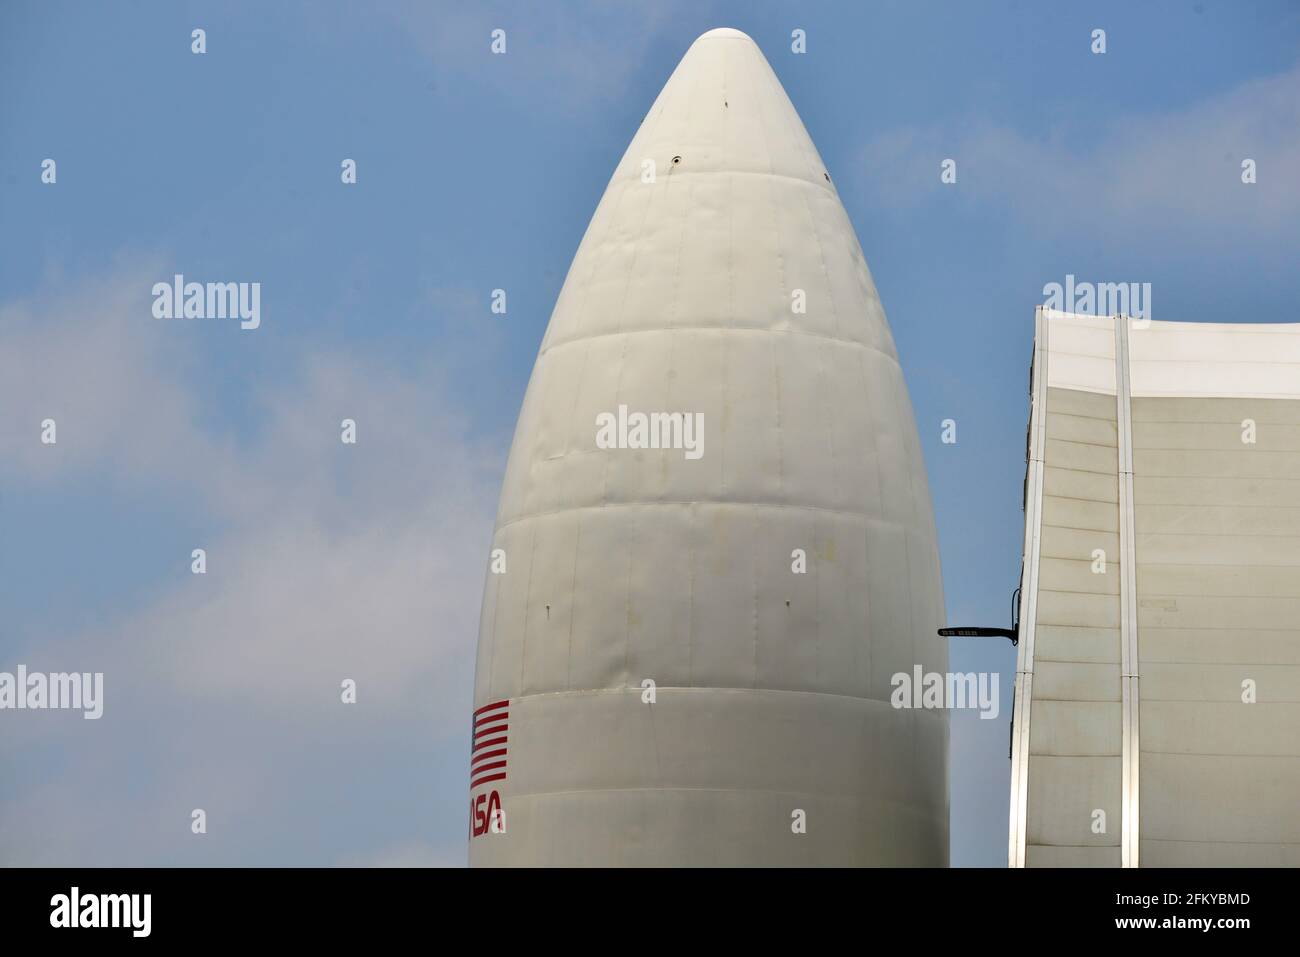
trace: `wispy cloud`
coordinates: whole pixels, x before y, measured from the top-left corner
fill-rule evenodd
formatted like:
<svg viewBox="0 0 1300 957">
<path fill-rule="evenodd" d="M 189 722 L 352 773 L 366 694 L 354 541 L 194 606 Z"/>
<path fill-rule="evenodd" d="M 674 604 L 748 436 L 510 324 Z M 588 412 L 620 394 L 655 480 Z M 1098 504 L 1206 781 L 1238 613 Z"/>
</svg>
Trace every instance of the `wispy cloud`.
<svg viewBox="0 0 1300 957">
<path fill-rule="evenodd" d="M 1224 242 L 1225 233 L 1257 239 L 1262 235 L 1295 234 L 1300 215 L 1300 66 L 1279 75 L 1248 82 L 1211 99 L 1162 115 L 1118 115 L 1102 126 L 1103 133 L 1086 138 L 1079 130 L 1096 128 L 1095 117 L 1073 129 L 1067 121 L 1057 129 L 1027 132 L 973 118 L 950 126 L 927 125 L 886 131 L 863 147 L 860 166 L 864 186 L 883 204 L 905 208 L 947 189 L 962 202 L 1009 209 L 1033 232 L 1059 234 L 1084 225 L 1143 240 L 1160 233 L 1172 241 Z M 948 157 L 957 161 L 957 186 L 940 184 L 940 163 Z M 1243 185 L 1241 161 L 1250 158 L 1257 163 L 1258 184 Z"/>
<path fill-rule="evenodd" d="M 22 771 L 0 794 L 0 863 L 116 863 L 259 862 L 267 827 L 304 829 L 302 851 L 283 832 L 275 863 L 317 863 L 378 855 L 388 847 L 444 847 L 461 833 L 460 805 L 386 821 L 375 838 L 377 805 L 427 809 L 435 778 L 457 781 L 463 746 L 459 735 L 469 703 L 479 603 L 500 467 L 500 443 L 471 440 L 437 377 L 402 373 L 395 364 L 331 352 L 309 355 L 249 400 L 258 429 L 237 442 L 199 402 L 186 372 L 210 336 L 241 332 L 198 322 L 185 328 L 149 318 L 147 295 L 158 269 L 138 264 L 63 292 L 46 289 L 34 302 L 0 305 L 0 407 L 7 408 L 0 477 L 10 504 L 37 485 L 110 475 L 122 489 L 165 492 L 212 522 L 205 576 L 184 574 L 99 625 L 58 640 L 59 667 L 105 672 L 105 714 L 99 722 L 63 721 L 62 713 L 6 712 L 0 764 Z M 378 765 L 389 782 L 420 780 L 407 796 L 387 795 L 363 808 L 320 811 L 323 800 Z M 5 666 L 22 660 L 37 668 L 49 654 L 48 634 L 10 635 L 0 646 Z M 41 447 L 36 424 L 47 415 L 58 420 L 58 446 Z M 212 814 L 209 836 L 191 836 L 188 815 L 197 806 Z M 340 420 L 357 420 L 357 445 L 340 443 Z M 400 854 L 402 861 L 447 862 L 448 852 Z M 357 705 L 340 702 L 342 679 L 357 681 Z M 320 825 L 333 836 L 313 843 L 306 838 Z"/>
<path fill-rule="evenodd" d="M 503 5 L 498 9 L 451 2 L 427 3 L 406 0 L 385 9 L 408 33 L 421 51 L 431 58 L 439 87 L 453 89 L 469 85 L 490 87 L 511 101 L 527 103 L 530 108 L 580 113 L 594 102 L 618 101 L 658 31 L 672 20 L 677 3 L 623 4 L 592 2 L 531 5 Z M 490 54 L 491 33 L 497 29 L 506 31 L 506 55 Z"/>
</svg>

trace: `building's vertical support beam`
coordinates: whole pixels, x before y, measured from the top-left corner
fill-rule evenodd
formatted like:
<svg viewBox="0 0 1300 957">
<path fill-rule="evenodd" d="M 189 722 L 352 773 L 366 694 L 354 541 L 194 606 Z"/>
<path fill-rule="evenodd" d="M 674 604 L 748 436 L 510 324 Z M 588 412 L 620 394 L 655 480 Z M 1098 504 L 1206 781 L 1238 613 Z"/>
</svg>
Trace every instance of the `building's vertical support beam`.
<svg viewBox="0 0 1300 957">
<path fill-rule="evenodd" d="M 1019 616 L 1020 626 L 1014 700 L 1008 861 L 1009 867 L 1024 867 L 1025 861 L 1030 733 L 1035 623 L 1037 610 L 1044 458 L 1048 393 L 1049 319 L 1043 307 L 1038 306 L 1035 315 L 1035 342 L 1031 376 L 1032 399 L 1026 480 L 1025 511 L 1025 532 Z"/>
<path fill-rule="evenodd" d="M 1122 768 L 1121 867 L 1137 867 L 1139 862 L 1138 742 L 1139 687 L 1136 566 L 1131 398 L 1129 344 L 1130 318 L 1125 315 L 1115 316 L 1118 444 L 1120 608 L 1122 738 L 1121 744 Z"/>
</svg>

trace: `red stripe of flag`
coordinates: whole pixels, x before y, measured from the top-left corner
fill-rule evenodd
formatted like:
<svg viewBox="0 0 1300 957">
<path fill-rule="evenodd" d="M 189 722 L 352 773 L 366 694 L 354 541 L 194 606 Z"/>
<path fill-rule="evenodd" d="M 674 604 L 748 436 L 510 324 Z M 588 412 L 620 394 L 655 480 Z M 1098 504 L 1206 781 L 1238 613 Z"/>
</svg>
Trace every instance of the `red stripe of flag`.
<svg viewBox="0 0 1300 957">
<path fill-rule="evenodd" d="M 476 730 L 473 737 L 476 739 L 484 735 L 495 734 L 506 731 L 508 728 L 508 724 L 501 724 L 488 728 L 484 728 L 480 730 Z"/>
<path fill-rule="evenodd" d="M 494 702 L 479 708 L 473 713 L 473 717 L 476 718 L 481 714 L 486 711 L 506 706 L 509 704 L 509 699 Z"/>
<path fill-rule="evenodd" d="M 483 784 L 498 780 L 504 780 L 507 775 L 503 772 L 499 773 L 491 774 L 481 778 L 471 781 L 471 789 L 479 786 Z"/>
<path fill-rule="evenodd" d="M 505 744 L 508 739 L 504 736 L 487 740 L 474 744 L 473 752 L 476 752 L 481 749 L 499 744 Z"/>
<path fill-rule="evenodd" d="M 506 747 L 476 755 L 472 759 L 471 766 L 481 761 L 494 757 L 498 757 L 507 754 Z"/>
</svg>

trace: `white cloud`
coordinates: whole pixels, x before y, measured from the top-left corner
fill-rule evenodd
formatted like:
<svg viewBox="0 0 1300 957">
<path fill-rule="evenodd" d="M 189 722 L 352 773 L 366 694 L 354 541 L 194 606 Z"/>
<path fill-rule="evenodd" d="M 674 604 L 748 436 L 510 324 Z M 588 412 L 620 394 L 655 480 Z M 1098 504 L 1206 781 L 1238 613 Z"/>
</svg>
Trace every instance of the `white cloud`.
<svg viewBox="0 0 1300 957">
<path fill-rule="evenodd" d="M 1096 128 L 1095 117 L 1034 134 L 971 119 L 951 126 L 928 125 L 883 132 L 864 147 L 860 165 L 864 185 L 883 204 L 906 207 L 944 190 L 962 202 L 1010 208 L 1031 232 L 1062 234 L 1079 227 L 1106 230 L 1117 239 L 1162 236 L 1169 240 L 1218 244 L 1230 237 L 1256 242 L 1260 235 L 1294 234 L 1300 214 L 1300 68 L 1249 83 L 1169 114 L 1117 116 L 1101 124 L 1102 133 L 1087 139 L 1081 130 Z M 958 162 L 958 183 L 952 186 L 939 183 L 940 161 L 953 157 Z M 1248 157 L 1257 161 L 1259 182 L 1249 186 L 1241 183 L 1241 162 Z"/>
<path fill-rule="evenodd" d="M 414 762 L 420 789 L 462 777 L 459 743 L 470 705 L 478 611 L 504 443 L 473 440 L 436 375 L 401 373 L 397 364 L 338 353 L 308 355 L 244 398 L 256 426 L 240 439 L 194 392 L 190 370 L 216 335 L 259 335 L 197 322 L 187 325 L 151 319 L 148 292 L 160 269 L 139 263 L 65 291 L 47 290 L 34 302 L 0 305 L 0 407 L 6 408 L 0 470 L 11 503 L 28 488 L 106 477 L 132 492 L 164 491 L 211 525 L 206 574 L 159 584 L 145 602 L 57 643 L 60 667 L 105 672 L 105 715 L 100 721 L 63 721 L 70 715 L 7 712 L 0 741 L 0 765 L 26 769 L 0 796 L 0 861 L 7 863 L 161 863 L 262 861 L 267 828 L 312 828 L 324 796 L 376 773 L 368 759 L 409 789 Z M 396 823 L 400 847 L 437 846 L 460 835 L 465 813 L 459 804 L 435 809 L 427 792 L 401 798 L 431 812 Z M 380 795 L 364 806 L 340 812 L 321 853 L 359 859 L 384 851 L 353 847 L 349 831 L 364 834 L 391 795 Z M 7 640 L 4 657 L 42 655 L 50 636 L 30 634 Z M 214 819 L 207 843 L 189 834 L 189 810 L 206 807 Z M 48 408 L 59 421 L 58 446 L 41 447 L 37 424 Z M 358 444 L 341 444 L 339 422 L 346 416 L 358 421 Z M 339 701 L 343 678 L 358 682 L 357 705 Z M 64 591 L 75 602 L 79 583 L 70 581 Z M 303 851 L 296 862 L 320 862 Z"/>
<path fill-rule="evenodd" d="M 195 414 L 194 402 L 183 386 L 183 370 L 170 367 L 163 357 L 168 353 L 168 340 L 159 323 L 150 326 L 151 286 L 164 270 L 137 262 L 100 281 L 64 289 L 58 279 L 48 281 L 39 300 L 0 303 L 0 401 L 7 413 L 0 417 L 0 475 L 54 478 L 58 472 L 91 467 L 150 471 L 159 482 L 174 478 L 198 458 L 207 458 L 206 439 L 188 427 Z M 58 439 L 56 447 L 39 444 L 40 424 L 46 417 L 56 420 Z"/>
</svg>

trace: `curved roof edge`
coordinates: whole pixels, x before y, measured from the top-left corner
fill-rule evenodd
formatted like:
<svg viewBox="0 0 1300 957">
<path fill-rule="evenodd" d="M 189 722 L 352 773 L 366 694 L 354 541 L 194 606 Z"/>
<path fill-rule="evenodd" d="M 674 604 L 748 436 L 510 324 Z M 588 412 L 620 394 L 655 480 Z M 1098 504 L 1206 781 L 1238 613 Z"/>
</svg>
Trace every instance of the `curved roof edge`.
<svg viewBox="0 0 1300 957">
<path fill-rule="evenodd" d="M 1133 397 L 1232 397 L 1300 400 L 1300 323 L 1216 323 L 1157 321 L 1127 317 L 1131 392 Z M 1116 321 L 1118 317 L 1066 313 L 1039 307 L 1048 325 L 1049 387 L 1115 394 Z"/>
</svg>

